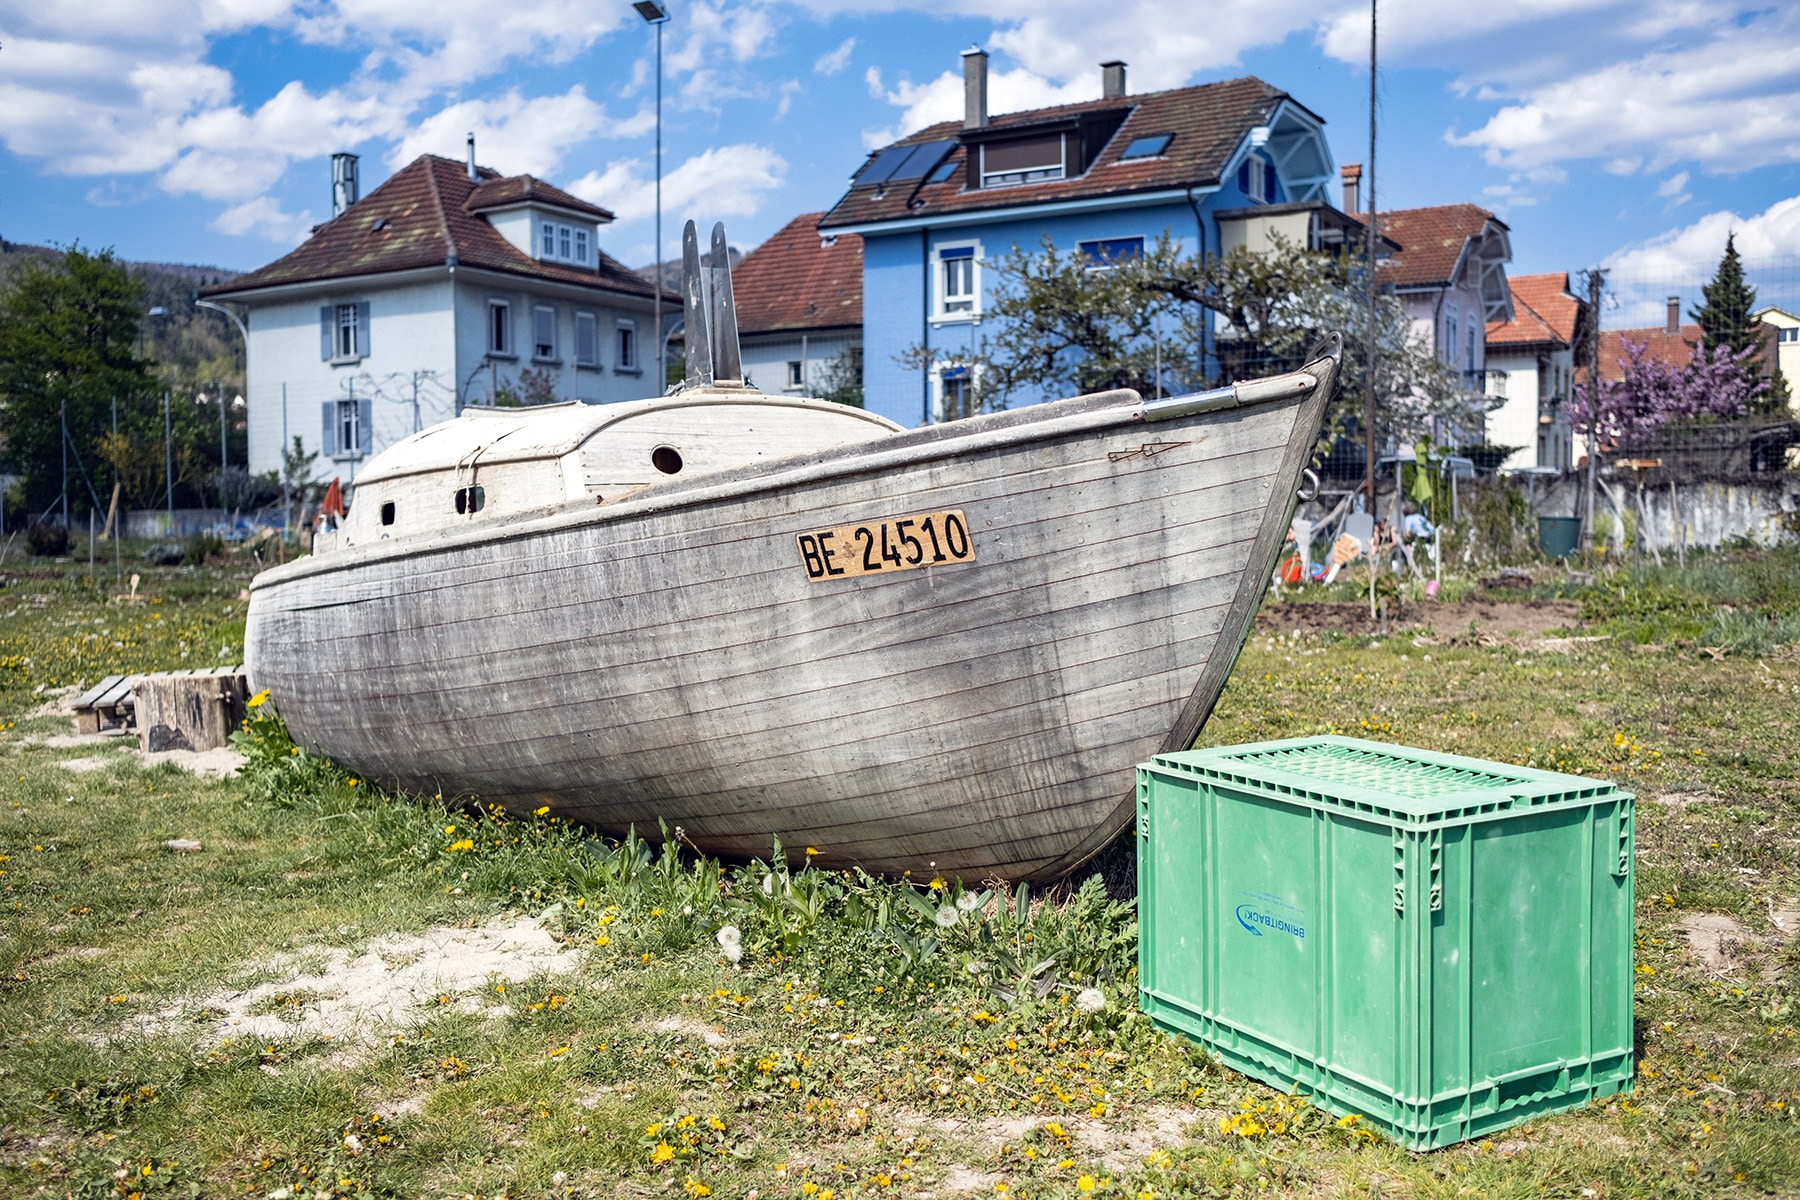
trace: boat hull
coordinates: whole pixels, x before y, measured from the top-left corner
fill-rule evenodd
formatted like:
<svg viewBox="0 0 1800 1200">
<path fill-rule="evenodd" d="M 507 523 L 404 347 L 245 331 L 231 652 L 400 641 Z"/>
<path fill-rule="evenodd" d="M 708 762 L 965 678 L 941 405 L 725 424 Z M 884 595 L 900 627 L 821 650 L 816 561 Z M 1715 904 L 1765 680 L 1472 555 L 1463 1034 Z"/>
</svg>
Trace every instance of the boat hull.
<svg viewBox="0 0 1800 1200">
<path fill-rule="evenodd" d="M 296 740 L 387 786 L 553 811 L 615 834 L 665 821 L 709 853 L 767 856 L 773 841 L 820 850 L 819 865 L 1047 879 L 1093 855 L 1131 819 L 1135 763 L 1191 743 L 1222 688 L 1274 563 L 1335 373 L 1327 359 L 1317 388 L 1296 398 L 1147 424 L 1135 393 L 1112 393 L 915 432 L 766 471 L 668 486 L 621 503 L 408 545 L 384 545 L 305 560 L 260 575 L 250 601 L 246 656 L 254 687 L 267 688 Z M 797 537 L 810 531 L 951 510 L 964 514 L 973 561 L 814 580 Z"/>
</svg>

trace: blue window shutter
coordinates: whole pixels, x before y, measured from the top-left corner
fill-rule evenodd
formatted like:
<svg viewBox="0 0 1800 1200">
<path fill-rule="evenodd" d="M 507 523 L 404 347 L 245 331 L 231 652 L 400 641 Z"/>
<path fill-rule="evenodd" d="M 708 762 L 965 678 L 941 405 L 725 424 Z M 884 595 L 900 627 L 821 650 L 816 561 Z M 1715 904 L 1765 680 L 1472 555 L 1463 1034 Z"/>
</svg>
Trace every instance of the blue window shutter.
<svg viewBox="0 0 1800 1200">
<path fill-rule="evenodd" d="M 321 361 L 330 361 L 333 356 L 333 311 L 331 305 L 320 306 Z"/>
<path fill-rule="evenodd" d="M 1240 165 L 1238 176 L 1238 184 L 1239 190 L 1247 196 L 1249 192 L 1249 177 L 1250 163 L 1246 161 Z"/>
<path fill-rule="evenodd" d="M 1265 172 L 1265 183 L 1264 192 L 1265 200 L 1271 203 L 1276 203 L 1277 173 L 1273 164 L 1266 164 L 1264 168 Z"/>
<path fill-rule="evenodd" d="M 357 451 L 360 455 L 367 456 L 372 452 L 372 399 L 362 399 L 358 402 L 358 442 Z"/>
<path fill-rule="evenodd" d="M 371 351 L 370 306 L 366 301 L 357 304 L 357 315 L 359 344 L 357 348 L 360 356 L 368 356 Z"/>
<path fill-rule="evenodd" d="M 326 401 L 321 404 L 322 416 L 322 453 L 324 457 L 331 458 L 337 454 L 336 435 L 336 402 Z"/>
</svg>

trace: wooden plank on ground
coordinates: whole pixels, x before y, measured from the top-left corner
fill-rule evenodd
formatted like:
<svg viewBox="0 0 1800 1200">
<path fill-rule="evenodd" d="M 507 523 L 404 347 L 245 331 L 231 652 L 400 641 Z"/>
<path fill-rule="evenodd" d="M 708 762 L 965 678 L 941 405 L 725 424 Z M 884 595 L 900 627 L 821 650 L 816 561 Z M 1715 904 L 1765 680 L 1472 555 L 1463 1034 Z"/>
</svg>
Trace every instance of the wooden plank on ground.
<svg viewBox="0 0 1800 1200">
<path fill-rule="evenodd" d="M 133 692 L 141 747 L 150 754 L 180 749 L 200 751 L 226 746 L 230 734 L 239 726 L 244 714 L 245 688 L 242 676 L 161 674 L 146 676 Z"/>
</svg>

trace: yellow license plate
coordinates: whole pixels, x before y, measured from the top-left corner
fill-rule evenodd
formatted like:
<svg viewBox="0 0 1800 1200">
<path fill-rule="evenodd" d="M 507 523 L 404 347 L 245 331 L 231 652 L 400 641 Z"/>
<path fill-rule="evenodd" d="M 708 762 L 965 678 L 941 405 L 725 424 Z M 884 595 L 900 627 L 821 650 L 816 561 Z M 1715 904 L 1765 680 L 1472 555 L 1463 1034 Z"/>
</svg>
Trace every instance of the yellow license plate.
<svg viewBox="0 0 1800 1200">
<path fill-rule="evenodd" d="M 879 574 L 947 564 L 974 562 L 976 550 L 961 510 L 947 510 L 876 521 L 870 521 L 796 535 L 801 563 L 811 581 Z"/>
</svg>

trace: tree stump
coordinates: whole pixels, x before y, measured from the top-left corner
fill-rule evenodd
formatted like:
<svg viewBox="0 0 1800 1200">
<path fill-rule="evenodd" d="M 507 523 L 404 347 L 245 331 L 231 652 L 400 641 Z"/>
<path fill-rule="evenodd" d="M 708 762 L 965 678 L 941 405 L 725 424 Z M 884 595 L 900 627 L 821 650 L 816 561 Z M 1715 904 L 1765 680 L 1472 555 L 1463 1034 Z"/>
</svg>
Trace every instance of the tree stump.
<svg viewBox="0 0 1800 1200">
<path fill-rule="evenodd" d="M 243 674 L 175 674 L 151 674 L 138 681 L 134 690 L 135 715 L 142 748 L 147 754 L 181 750 L 203 751 L 227 746 L 230 734 L 239 727 L 245 713 L 246 685 Z"/>
</svg>

